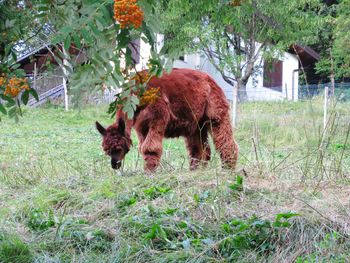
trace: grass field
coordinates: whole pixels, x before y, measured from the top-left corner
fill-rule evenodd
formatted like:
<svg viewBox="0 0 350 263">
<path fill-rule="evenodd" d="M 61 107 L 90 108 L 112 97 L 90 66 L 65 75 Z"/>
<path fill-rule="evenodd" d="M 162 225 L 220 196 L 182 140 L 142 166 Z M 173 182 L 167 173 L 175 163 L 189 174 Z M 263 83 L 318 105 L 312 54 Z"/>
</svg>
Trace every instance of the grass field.
<svg viewBox="0 0 350 263">
<path fill-rule="evenodd" d="M 81 111 L 65 112 L 60 108 L 26 109 L 19 125 L 5 118 L 0 124 L 0 262 L 237 262 L 348 262 L 350 255 L 350 137 L 350 104 L 339 103 L 332 107 L 329 115 L 327 131 L 323 132 L 323 111 L 321 98 L 308 102 L 259 102 L 240 105 L 238 126 L 235 131 L 235 136 L 240 148 L 239 164 L 236 173 L 221 169 L 218 157 L 215 153 L 208 167 L 190 173 L 186 151 L 182 139 L 165 140 L 162 164 L 158 172 L 151 177 L 142 173 L 143 163 L 137 152 L 137 138 L 124 164 L 123 172 L 115 172 L 110 167 L 110 160 L 102 153 L 100 136 L 94 127 L 94 121 L 98 120 L 106 125 L 112 122 L 106 113 L 106 107 L 89 107 Z"/>
</svg>

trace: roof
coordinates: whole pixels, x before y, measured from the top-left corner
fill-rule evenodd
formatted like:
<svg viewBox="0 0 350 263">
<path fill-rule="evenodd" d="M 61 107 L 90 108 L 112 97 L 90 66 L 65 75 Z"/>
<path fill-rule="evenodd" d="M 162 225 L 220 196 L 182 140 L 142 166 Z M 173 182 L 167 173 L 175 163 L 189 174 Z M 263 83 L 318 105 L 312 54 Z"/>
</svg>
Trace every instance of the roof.
<svg viewBox="0 0 350 263">
<path fill-rule="evenodd" d="M 314 63 L 320 60 L 320 54 L 311 48 L 307 46 L 303 46 L 298 44 L 295 44 L 290 47 L 289 52 L 294 54 L 298 55 L 303 65 L 309 65 Z"/>
<path fill-rule="evenodd" d="M 22 55 L 17 58 L 17 63 L 23 62 L 24 61 L 33 55 L 45 53 L 48 51 L 47 48 L 48 47 L 44 45 L 42 46 L 41 46 L 27 53 Z"/>
</svg>

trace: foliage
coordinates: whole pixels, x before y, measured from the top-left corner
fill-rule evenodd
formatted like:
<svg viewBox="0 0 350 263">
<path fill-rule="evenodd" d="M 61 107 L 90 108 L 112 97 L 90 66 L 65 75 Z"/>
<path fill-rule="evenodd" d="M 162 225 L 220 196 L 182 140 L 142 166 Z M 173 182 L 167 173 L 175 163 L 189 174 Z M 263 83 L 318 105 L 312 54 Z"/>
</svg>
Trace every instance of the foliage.
<svg viewBox="0 0 350 263">
<path fill-rule="evenodd" d="M 336 24 L 334 36 L 335 41 L 334 42 L 334 53 L 335 58 L 339 65 L 337 75 L 340 76 L 350 77 L 350 51 L 349 53 L 350 45 L 350 4 L 350 0 L 342 0 L 337 9 L 338 15 L 336 20 Z"/>
<path fill-rule="evenodd" d="M 243 191 L 243 177 L 239 175 L 236 178 L 236 183 L 233 184 L 228 187 L 234 191 L 238 191 L 236 192 Z"/>
<path fill-rule="evenodd" d="M 51 227 L 55 226 L 56 222 L 56 220 L 53 214 L 53 213 L 52 209 L 47 212 L 45 212 L 39 209 L 34 209 L 30 212 L 28 222 L 28 227 L 34 230 L 46 230 Z"/>
<path fill-rule="evenodd" d="M 284 222 L 285 224 L 280 223 L 281 218 L 288 219 L 298 215 L 294 213 L 284 213 L 277 215 L 274 222 L 260 219 L 254 216 L 246 220 L 236 219 L 222 225 L 222 227 L 228 235 L 220 242 L 219 249 L 222 254 L 231 259 L 240 254 L 241 250 L 250 249 L 257 250 L 259 253 L 266 254 L 273 252 L 275 248 L 275 243 L 278 238 L 281 238 L 279 233 L 281 229 L 290 227 L 290 222 Z M 281 241 L 283 243 L 283 237 Z"/>
<path fill-rule="evenodd" d="M 321 59 L 316 66 L 316 70 L 319 75 L 324 75 L 333 82 L 336 80 L 341 80 L 342 78 L 350 76 L 349 70 L 348 47 L 349 40 L 348 38 L 349 32 L 347 24 L 349 24 L 349 6 L 350 2 L 346 1 L 331 1 L 329 5 L 324 5 L 320 13 L 324 17 L 322 27 L 321 25 L 318 34 L 318 40 L 317 47 L 321 55 Z"/>
<path fill-rule="evenodd" d="M 238 3 L 229 1 L 196 1 L 174 0 L 168 2 L 164 8 L 167 12 L 162 21 L 165 32 L 165 47 L 164 52 L 176 57 L 179 52 L 202 51 L 220 73 L 225 81 L 233 86 L 242 87 L 244 95 L 244 88 L 251 76 L 261 70 L 260 59 L 280 58 L 281 52 L 286 50 L 293 44 L 298 43 L 303 44 L 315 41 L 313 34 L 319 23 L 316 12 L 318 4 L 316 0 L 306 1 L 302 0 L 292 1 L 259 1 L 251 0 Z"/>
<path fill-rule="evenodd" d="M 0 34 L 5 37 L 1 39 L 0 57 L 1 67 L 0 72 L 17 78 L 24 77 L 24 72 L 18 70 L 19 65 L 15 63 L 18 57 L 38 47 L 46 47 L 54 58 L 56 63 L 60 66 L 69 81 L 74 102 L 78 104 L 82 101 L 82 97 L 105 87 L 122 87 L 122 92 L 117 99 L 131 118 L 139 101 L 134 94 L 142 85 L 134 85 L 134 89 L 130 88 L 130 75 L 135 74 L 135 62 L 132 58 L 132 52 L 135 48 L 133 41 L 140 38 L 151 46 L 152 56 L 149 62 L 149 75 L 161 75 L 162 66 L 155 51 L 156 38 L 155 33 L 160 30 L 154 22 L 153 9 L 154 0 L 126 1 L 113 0 L 97 1 L 53 1 L 39 0 L 37 1 L 6 1 L 0 3 L 0 11 L 1 17 Z M 11 104 L 0 105 L 1 112 L 6 114 L 9 107 L 16 106 L 8 91 L 2 98 Z M 29 94 L 36 96 L 33 90 L 23 92 L 22 101 L 26 104 Z M 8 111 L 11 116 L 20 111 L 12 108 Z M 1 86 L 0 94 L 5 91 L 5 87 Z M 112 110 L 118 104 L 111 104 Z M 33 23 L 24 23 L 24 21 L 33 21 Z M 83 63 L 79 58 L 83 57 Z"/>
</svg>

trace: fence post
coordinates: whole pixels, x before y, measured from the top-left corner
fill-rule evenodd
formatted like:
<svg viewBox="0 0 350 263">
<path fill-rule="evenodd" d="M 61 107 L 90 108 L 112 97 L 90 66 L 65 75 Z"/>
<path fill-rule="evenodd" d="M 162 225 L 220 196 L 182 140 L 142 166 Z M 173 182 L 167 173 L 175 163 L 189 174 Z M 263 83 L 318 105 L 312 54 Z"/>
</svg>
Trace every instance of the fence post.
<svg viewBox="0 0 350 263">
<path fill-rule="evenodd" d="M 63 79 L 62 83 L 64 88 L 64 97 L 65 111 L 68 111 L 69 109 L 69 103 L 68 92 L 66 83 L 66 79 L 65 77 L 61 78 Z"/>
<path fill-rule="evenodd" d="M 327 122 L 327 112 L 328 96 L 328 86 L 325 86 L 324 101 L 324 118 L 323 122 L 324 126 L 324 130 L 326 130 Z"/>
<path fill-rule="evenodd" d="M 67 71 L 66 67 L 68 68 L 70 65 L 67 59 L 68 56 L 69 58 L 69 51 L 67 51 L 63 46 L 62 49 L 64 55 L 62 68 L 63 72 L 63 78 L 64 96 L 65 110 L 68 111 L 69 109 L 69 100 L 67 82 L 69 74 L 68 69 Z"/>
<path fill-rule="evenodd" d="M 237 117 L 237 108 L 238 92 L 238 86 L 236 85 L 234 85 L 233 89 L 233 93 L 232 110 L 232 124 L 234 128 L 236 127 Z"/>
</svg>

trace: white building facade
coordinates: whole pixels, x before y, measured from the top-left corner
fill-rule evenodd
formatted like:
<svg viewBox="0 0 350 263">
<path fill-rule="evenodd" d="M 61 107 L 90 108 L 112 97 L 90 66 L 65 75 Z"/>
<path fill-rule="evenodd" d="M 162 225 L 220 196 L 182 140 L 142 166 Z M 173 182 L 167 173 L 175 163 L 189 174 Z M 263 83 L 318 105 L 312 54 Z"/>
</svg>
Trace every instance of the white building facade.
<svg viewBox="0 0 350 263">
<path fill-rule="evenodd" d="M 293 54 L 285 52 L 277 65 L 279 66 L 277 72 L 270 72 L 276 69 L 265 65 L 263 60 L 260 65 L 256 65 L 260 68 L 253 76 L 251 76 L 246 86 L 247 94 L 249 100 L 282 100 L 284 99 L 298 101 L 298 94 L 299 62 L 297 56 Z M 197 69 L 207 73 L 212 77 L 213 77 L 218 84 L 224 91 L 229 100 L 233 100 L 233 87 L 226 82 L 224 80 L 221 75 L 209 61 L 204 54 L 196 53 L 198 54 L 185 55 L 182 60 L 176 60 L 173 67 Z M 269 76 L 277 79 L 277 86 L 272 84 Z"/>
</svg>

